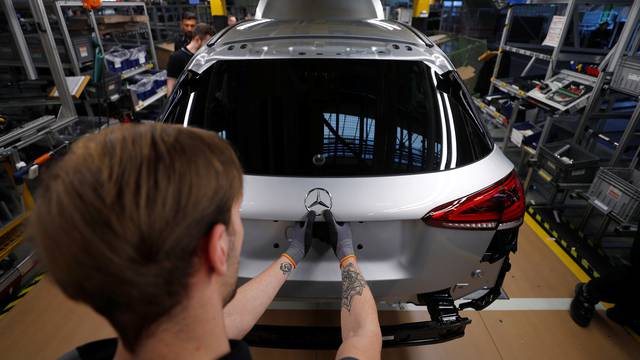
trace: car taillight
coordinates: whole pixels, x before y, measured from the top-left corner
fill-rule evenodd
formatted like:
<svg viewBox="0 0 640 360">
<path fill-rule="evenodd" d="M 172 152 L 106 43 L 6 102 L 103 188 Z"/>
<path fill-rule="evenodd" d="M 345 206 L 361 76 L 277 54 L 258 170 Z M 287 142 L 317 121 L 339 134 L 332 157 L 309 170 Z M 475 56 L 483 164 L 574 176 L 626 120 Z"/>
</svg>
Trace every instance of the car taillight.
<svg viewBox="0 0 640 360">
<path fill-rule="evenodd" d="M 498 182 L 480 191 L 437 207 L 424 216 L 422 220 L 427 224 L 432 226 L 468 230 L 485 230 L 506 229 L 516 227 L 522 223 L 525 209 L 524 190 L 514 171 Z"/>
</svg>

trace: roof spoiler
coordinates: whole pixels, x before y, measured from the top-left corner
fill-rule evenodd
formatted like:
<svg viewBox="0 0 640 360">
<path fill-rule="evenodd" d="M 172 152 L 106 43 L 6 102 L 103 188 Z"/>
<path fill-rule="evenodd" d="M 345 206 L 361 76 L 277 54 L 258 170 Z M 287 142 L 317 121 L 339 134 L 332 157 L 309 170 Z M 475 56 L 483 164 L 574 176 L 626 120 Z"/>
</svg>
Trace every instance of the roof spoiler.
<svg viewBox="0 0 640 360">
<path fill-rule="evenodd" d="M 348 1 L 340 0 L 260 0 L 257 6 L 255 17 L 257 19 L 298 20 L 353 20 L 384 19 L 384 11 L 380 0 L 352 0 Z"/>
</svg>

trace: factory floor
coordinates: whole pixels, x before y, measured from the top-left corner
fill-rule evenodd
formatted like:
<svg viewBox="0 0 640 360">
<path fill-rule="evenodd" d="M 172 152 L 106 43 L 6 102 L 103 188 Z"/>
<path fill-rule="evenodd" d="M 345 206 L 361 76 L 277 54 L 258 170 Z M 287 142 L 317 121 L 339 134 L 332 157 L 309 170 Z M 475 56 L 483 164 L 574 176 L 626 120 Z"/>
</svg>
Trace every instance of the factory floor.
<svg viewBox="0 0 640 360">
<path fill-rule="evenodd" d="M 441 344 L 428 346 L 388 349 L 383 350 L 383 359 L 594 359 L 638 359 L 640 355 L 640 338 L 607 319 L 603 310 L 599 311 L 588 328 L 580 328 L 572 322 L 567 311 L 576 281 L 586 280 L 586 275 L 551 241 L 529 217 L 521 230 L 518 253 L 512 256 L 512 269 L 505 280 L 504 289 L 510 299 L 497 301 L 489 308 L 481 312 L 465 311 L 461 314 L 472 319 L 464 338 Z M 79 344 L 98 339 L 114 336 L 114 332 L 106 322 L 86 307 L 69 301 L 45 278 L 10 312 L 0 320 L 0 357 L 7 360 L 20 359 L 54 359 Z M 318 325 L 339 325 L 339 312 L 332 310 L 269 310 L 260 322 L 275 324 Z M 253 348 L 252 353 L 255 359 L 333 359 L 336 351 L 292 351 Z M 380 319 L 383 324 L 427 320 L 428 312 L 407 306 L 404 310 L 380 311 Z"/>
</svg>

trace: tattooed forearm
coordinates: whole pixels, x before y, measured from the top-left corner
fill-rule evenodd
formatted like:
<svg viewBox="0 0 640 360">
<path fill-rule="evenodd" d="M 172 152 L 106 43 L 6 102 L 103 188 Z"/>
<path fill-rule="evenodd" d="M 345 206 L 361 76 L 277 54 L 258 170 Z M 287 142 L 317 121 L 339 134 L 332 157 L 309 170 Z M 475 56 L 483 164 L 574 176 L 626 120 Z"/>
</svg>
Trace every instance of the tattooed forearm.
<svg viewBox="0 0 640 360">
<path fill-rule="evenodd" d="M 292 264 L 288 262 L 282 262 L 280 265 L 280 269 L 282 272 L 284 276 L 288 276 L 291 272 L 293 268 Z"/>
<path fill-rule="evenodd" d="M 348 263 L 342 270 L 342 307 L 350 312 L 352 305 L 353 298 L 357 295 L 361 296 L 366 285 L 365 279 L 363 277 L 355 267 L 353 263 Z"/>
</svg>

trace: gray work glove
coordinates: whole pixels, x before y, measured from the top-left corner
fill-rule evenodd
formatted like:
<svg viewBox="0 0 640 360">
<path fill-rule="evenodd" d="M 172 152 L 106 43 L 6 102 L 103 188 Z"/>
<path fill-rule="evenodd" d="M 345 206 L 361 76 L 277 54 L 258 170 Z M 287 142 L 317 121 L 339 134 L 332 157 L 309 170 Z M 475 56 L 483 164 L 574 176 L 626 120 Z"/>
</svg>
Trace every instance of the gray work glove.
<svg viewBox="0 0 640 360">
<path fill-rule="evenodd" d="M 291 261 L 295 269 L 306 255 L 311 247 L 313 226 L 315 220 L 316 214 L 314 211 L 309 211 L 306 216 L 305 223 L 299 222 L 292 226 L 287 228 L 285 236 L 289 243 L 289 247 L 283 255 Z"/>
<path fill-rule="evenodd" d="M 340 266 L 342 267 L 343 262 L 350 257 L 355 257 L 352 238 L 352 232 L 348 223 L 338 224 L 330 210 L 325 210 L 323 214 L 329 228 L 329 245 L 331 245 L 335 254 L 340 262 Z"/>
</svg>

